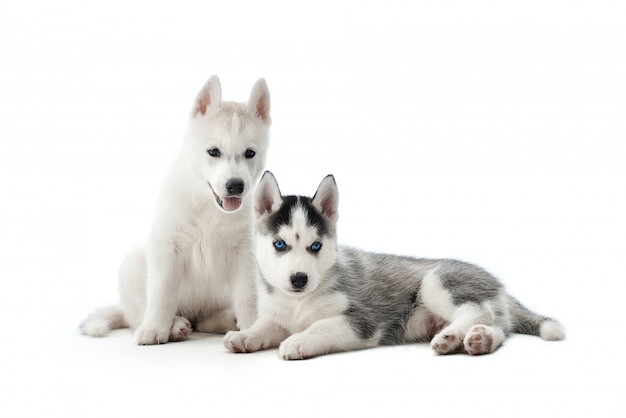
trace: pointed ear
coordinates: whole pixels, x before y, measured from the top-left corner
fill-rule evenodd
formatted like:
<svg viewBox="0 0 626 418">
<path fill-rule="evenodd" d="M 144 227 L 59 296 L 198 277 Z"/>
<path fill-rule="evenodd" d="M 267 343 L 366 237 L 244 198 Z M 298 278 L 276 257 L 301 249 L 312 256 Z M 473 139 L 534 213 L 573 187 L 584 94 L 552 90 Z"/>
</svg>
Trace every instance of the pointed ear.
<svg viewBox="0 0 626 418">
<path fill-rule="evenodd" d="M 221 84 L 219 79 L 217 76 L 213 75 L 205 84 L 197 95 L 196 101 L 192 110 L 191 115 L 192 118 L 198 115 L 205 115 L 209 108 L 218 107 L 221 103 Z"/>
<path fill-rule="evenodd" d="M 270 171 L 266 171 L 263 175 L 258 186 L 257 187 L 255 197 L 255 214 L 258 219 L 265 214 L 273 213 L 279 208 L 282 203 L 282 197 L 276 180 L 274 176 Z"/>
<path fill-rule="evenodd" d="M 338 219 L 338 189 L 333 175 L 328 175 L 321 182 L 312 200 L 312 204 L 325 216 L 336 222 Z"/>
<path fill-rule="evenodd" d="M 251 112 L 268 125 L 271 125 L 270 108 L 270 94 L 265 79 L 261 78 L 253 85 L 248 102 L 248 107 Z"/>
</svg>

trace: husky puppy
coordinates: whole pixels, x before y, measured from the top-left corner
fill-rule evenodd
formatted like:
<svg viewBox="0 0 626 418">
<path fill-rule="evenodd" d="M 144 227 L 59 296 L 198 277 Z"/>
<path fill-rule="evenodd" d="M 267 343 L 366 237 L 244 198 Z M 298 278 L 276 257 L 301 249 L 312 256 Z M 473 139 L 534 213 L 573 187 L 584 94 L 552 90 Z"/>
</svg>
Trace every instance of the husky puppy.
<svg viewBox="0 0 626 418">
<path fill-rule="evenodd" d="M 277 182 L 270 172 L 266 171 L 256 191 L 255 210 L 257 224 L 256 254 L 260 270 L 258 289 L 259 317 L 251 328 L 227 333 L 223 340 L 227 349 L 234 352 L 252 352 L 277 346 L 282 359 L 303 359 L 334 352 L 361 349 L 383 344 L 397 344 L 429 341 L 436 354 L 445 354 L 462 351 L 474 355 L 491 353 L 501 345 L 507 334 L 512 332 L 537 335 L 546 340 L 562 340 L 566 335 L 559 322 L 530 311 L 508 294 L 498 280 L 480 267 L 460 261 L 447 259 L 425 259 L 369 253 L 337 245 L 336 228 L 338 217 L 338 190 L 332 174 L 324 178 L 313 198 L 298 196 L 281 196 Z"/>
<path fill-rule="evenodd" d="M 127 327 L 135 329 L 134 342 L 140 346 L 184 340 L 191 331 L 223 333 L 231 329 L 250 327 L 256 317 L 256 300 L 254 282 L 257 269 L 253 253 L 253 235 L 252 190 L 264 168 L 269 141 L 270 113 L 270 96 L 265 80 L 259 79 L 254 85 L 247 103 L 222 101 L 220 80 L 213 75 L 198 93 L 193 107 L 182 149 L 162 189 L 150 235 L 144 247 L 128 255 L 121 265 L 119 277 L 120 305 L 98 309 L 81 324 L 82 334 L 101 337 L 112 329 Z"/>
</svg>

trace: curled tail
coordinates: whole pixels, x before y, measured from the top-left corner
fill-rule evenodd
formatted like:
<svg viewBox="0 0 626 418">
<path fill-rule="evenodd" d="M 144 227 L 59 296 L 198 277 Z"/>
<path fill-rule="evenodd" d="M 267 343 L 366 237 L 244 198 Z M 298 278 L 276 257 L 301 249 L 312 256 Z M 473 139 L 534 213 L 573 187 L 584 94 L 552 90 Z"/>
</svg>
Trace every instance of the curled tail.
<svg viewBox="0 0 626 418">
<path fill-rule="evenodd" d="M 539 336 L 544 340 L 553 341 L 565 339 L 565 329 L 559 322 L 550 318 L 534 313 L 524 306 L 515 298 L 509 296 L 509 306 L 511 317 L 511 331 L 515 333 Z"/>
<path fill-rule="evenodd" d="M 91 313 L 80 325 L 80 332 L 85 335 L 96 337 L 101 337 L 106 335 L 110 331 L 114 329 L 125 328 L 129 326 L 124 317 L 123 312 L 119 306 L 110 306 L 106 307 L 100 308 Z"/>
</svg>

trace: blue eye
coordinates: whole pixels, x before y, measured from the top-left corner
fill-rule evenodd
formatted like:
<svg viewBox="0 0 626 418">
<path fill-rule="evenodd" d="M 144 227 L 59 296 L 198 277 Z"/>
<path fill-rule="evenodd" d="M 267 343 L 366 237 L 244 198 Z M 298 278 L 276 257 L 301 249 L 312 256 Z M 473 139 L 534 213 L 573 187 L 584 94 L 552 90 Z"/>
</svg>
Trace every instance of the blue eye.
<svg viewBox="0 0 626 418">
<path fill-rule="evenodd" d="M 319 242 L 317 241 L 313 243 L 310 248 L 312 252 L 316 252 L 315 253 L 319 252 L 322 246 L 323 245 Z"/>
<path fill-rule="evenodd" d="M 278 240 L 273 243 L 274 247 L 277 251 L 284 251 L 286 247 L 286 243 L 282 240 Z"/>
<path fill-rule="evenodd" d="M 247 149 L 245 153 L 245 157 L 246 159 L 250 159 L 253 158 L 256 154 L 256 152 L 255 151 L 251 149 Z"/>
</svg>

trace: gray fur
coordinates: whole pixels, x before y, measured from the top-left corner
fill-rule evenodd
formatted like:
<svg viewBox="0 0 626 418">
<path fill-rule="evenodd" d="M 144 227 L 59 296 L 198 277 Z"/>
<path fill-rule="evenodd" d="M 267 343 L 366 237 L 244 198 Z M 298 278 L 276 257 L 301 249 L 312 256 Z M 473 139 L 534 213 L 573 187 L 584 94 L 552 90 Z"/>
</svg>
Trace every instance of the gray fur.
<svg viewBox="0 0 626 418">
<path fill-rule="evenodd" d="M 440 260 L 441 266 L 440 271 L 440 277 L 445 288 L 451 292 L 454 304 L 458 306 L 468 302 L 480 303 L 487 299 L 495 298 L 502 292 L 503 288 L 502 284 L 492 275 L 480 267 L 465 262 L 454 260 Z"/>
<path fill-rule="evenodd" d="M 368 338 L 378 330 L 382 332 L 381 344 L 396 344 L 410 342 L 405 337 L 406 325 L 415 309 L 422 304 L 420 288 L 424 275 L 436 268 L 443 285 L 452 294 L 454 305 L 461 305 L 467 302 L 481 303 L 499 296 L 504 287 L 496 278 L 478 266 L 452 259 L 420 259 L 411 257 L 371 253 L 348 247 L 340 247 L 339 257 L 334 269 L 328 273 L 327 278 L 335 281 L 334 289 L 347 294 L 351 304 L 344 314 L 348 317 L 356 332 L 364 338 Z"/>
<path fill-rule="evenodd" d="M 533 312 L 520 303 L 516 298 L 509 296 L 509 308 L 512 314 L 513 321 L 511 325 L 510 332 L 532 335 L 540 335 L 540 328 L 542 324 L 549 321 L 556 322 L 552 319 Z"/>
</svg>

